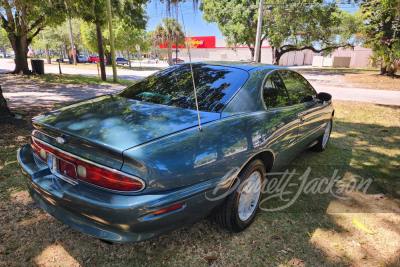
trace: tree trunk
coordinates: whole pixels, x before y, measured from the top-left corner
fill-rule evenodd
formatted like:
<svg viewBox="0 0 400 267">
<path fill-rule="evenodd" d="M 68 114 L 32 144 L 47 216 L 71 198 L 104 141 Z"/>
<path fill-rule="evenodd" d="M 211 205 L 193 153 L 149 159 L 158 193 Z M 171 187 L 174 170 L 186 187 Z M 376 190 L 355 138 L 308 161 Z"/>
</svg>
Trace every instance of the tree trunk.
<svg viewBox="0 0 400 267">
<path fill-rule="evenodd" d="M 106 61 L 106 65 L 112 65 L 112 61 L 111 52 L 107 52 L 109 51 L 105 52 Z"/>
<path fill-rule="evenodd" d="M 8 120 L 6 119 L 14 118 L 14 116 L 11 112 L 8 107 L 7 102 L 3 95 L 1 85 L 0 88 L 0 124 L 1 124 L 6 121 Z"/>
<path fill-rule="evenodd" d="M 51 60 L 50 56 L 49 49 L 48 45 L 45 46 L 45 52 L 48 65 L 49 64 L 51 64 Z"/>
<path fill-rule="evenodd" d="M 259 52 L 260 50 L 259 55 L 258 62 L 262 63 L 261 62 L 261 58 L 262 50 L 261 49 L 263 40 L 261 40 L 260 45 L 259 49 L 260 48 Z"/>
<path fill-rule="evenodd" d="M 172 45 L 168 45 L 168 62 L 169 66 L 172 66 L 173 65 L 172 56 Z"/>
<path fill-rule="evenodd" d="M 380 75 L 381 74 L 382 75 L 386 75 L 387 69 L 386 71 L 386 67 L 382 66 L 381 69 Z"/>
<path fill-rule="evenodd" d="M 69 57 L 68 52 L 67 51 L 65 43 L 63 46 L 64 54 L 63 58 L 67 57 L 68 59 Z"/>
<path fill-rule="evenodd" d="M 22 72 L 24 74 L 31 74 L 31 71 L 29 70 L 27 58 L 28 48 L 27 40 L 26 39 L 26 35 L 24 36 L 13 36 L 9 37 L 13 49 L 15 54 L 15 68 L 13 72 L 11 73 L 16 74 L 18 74 Z"/>
<path fill-rule="evenodd" d="M 127 54 L 128 60 L 129 68 L 131 68 L 131 63 L 130 58 L 129 47 L 127 50 Z"/>
<path fill-rule="evenodd" d="M 279 49 L 273 46 L 272 47 L 272 64 L 275 65 L 279 65 L 279 63 L 280 59 L 283 54 Z"/>
<path fill-rule="evenodd" d="M 248 47 L 251 53 L 251 59 L 253 62 L 254 56 L 254 54 L 255 52 L 253 47 L 250 46 Z"/>
<path fill-rule="evenodd" d="M 104 54 L 102 38 L 102 34 L 101 29 L 99 24 L 96 24 L 96 33 L 98 46 L 99 58 L 101 74 L 101 79 L 104 81 L 106 81 L 106 74 L 104 58 Z"/>
</svg>

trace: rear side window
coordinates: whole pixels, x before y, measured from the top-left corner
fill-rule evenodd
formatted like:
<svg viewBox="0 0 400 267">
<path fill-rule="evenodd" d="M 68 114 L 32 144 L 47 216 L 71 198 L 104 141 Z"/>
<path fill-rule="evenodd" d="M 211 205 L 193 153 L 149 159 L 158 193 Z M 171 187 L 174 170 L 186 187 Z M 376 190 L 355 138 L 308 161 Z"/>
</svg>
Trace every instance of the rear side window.
<svg viewBox="0 0 400 267">
<path fill-rule="evenodd" d="M 281 107 L 290 105 L 288 95 L 282 80 L 281 79 L 277 72 L 273 72 L 273 73 L 269 75 L 264 85 L 263 96 L 264 101 L 267 107 L 270 108 Z"/>
<path fill-rule="evenodd" d="M 302 103 L 310 101 L 315 97 L 316 97 L 316 93 L 312 86 L 299 74 L 295 72 L 289 71 L 280 71 L 279 73 L 281 76 L 288 92 L 290 99 L 291 103 L 294 104 Z"/>
<path fill-rule="evenodd" d="M 196 108 L 192 77 L 189 64 L 180 64 L 158 72 L 134 84 L 122 91 L 119 95 L 128 98 L 151 103 L 173 106 L 195 110 Z M 194 63 L 193 68 L 194 78 L 196 86 L 199 109 L 203 111 L 220 112 L 221 110 L 230 99 L 246 81 L 249 76 L 247 72 L 243 70 L 225 66 L 209 65 L 198 63 Z"/>
</svg>

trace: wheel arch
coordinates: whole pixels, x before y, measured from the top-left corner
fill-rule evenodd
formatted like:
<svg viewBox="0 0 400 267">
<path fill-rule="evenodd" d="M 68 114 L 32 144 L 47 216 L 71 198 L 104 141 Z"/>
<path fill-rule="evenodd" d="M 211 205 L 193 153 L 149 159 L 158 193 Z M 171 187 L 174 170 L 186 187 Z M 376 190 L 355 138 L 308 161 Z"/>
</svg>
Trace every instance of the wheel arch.
<svg viewBox="0 0 400 267">
<path fill-rule="evenodd" d="M 268 149 L 264 150 L 252 155 L 241 167 L 239 172 L 238 175 L 240 175 L 247 165 L 252 161 L 256 159 L 260 159 L 263 163 L 265 168 L 266 173 L 268 173 L 272 169 L 275 159 L 275 155 L 272 150 Z"/>
</svg>

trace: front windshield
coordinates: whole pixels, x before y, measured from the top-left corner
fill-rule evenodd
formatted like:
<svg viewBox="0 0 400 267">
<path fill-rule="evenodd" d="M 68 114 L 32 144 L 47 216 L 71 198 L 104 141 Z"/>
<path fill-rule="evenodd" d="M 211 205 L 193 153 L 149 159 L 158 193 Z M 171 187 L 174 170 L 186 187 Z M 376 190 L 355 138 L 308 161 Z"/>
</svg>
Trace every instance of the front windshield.
<svg viewBox="0 0 400 267">
<path fill-rule="evenodd" d="M 158 104 L 173 106 L 196 110 L 191 72 L 189 64 L 180 64 L 158 72 L 130 86 L 118 94 L 121 96 L 136 100 Z M 246 71 L 231 67 L 226 66 L 208 65 L 198 63 L 192 64 L 198 99 L 199 110 L 206 111 L 219 112 L 229 100 L 245 82 L 249 76 Z"/>
</svg>

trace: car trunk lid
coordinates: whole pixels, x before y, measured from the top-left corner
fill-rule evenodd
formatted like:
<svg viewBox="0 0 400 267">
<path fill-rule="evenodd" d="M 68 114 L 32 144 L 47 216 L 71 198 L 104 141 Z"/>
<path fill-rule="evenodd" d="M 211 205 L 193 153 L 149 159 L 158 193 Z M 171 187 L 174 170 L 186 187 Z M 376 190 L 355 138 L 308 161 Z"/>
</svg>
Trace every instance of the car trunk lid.
<svg viewBox="0 0 400 267">
<path fill-rule="evenodd" d="M 122 161 L 122 151 L 167 135 L 193 127 L 198 125 L 197 111 L 193 110 L 142 102 L 112 95 L 95 98 L 56 110 L 35 118 L 33 122 L 36 129 L 40 131 L 35 133 L 36 137 L 67 151 L 114 168 L 120 168 Z M 211 112 L 200 112 L 201 123 L 206 123 L 220 118 L 220 114 Z M 66 139 L 64 143 L 57 142 L 57 136 Z"/>
</svg>

